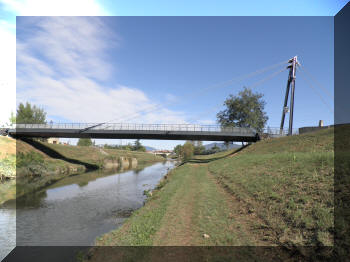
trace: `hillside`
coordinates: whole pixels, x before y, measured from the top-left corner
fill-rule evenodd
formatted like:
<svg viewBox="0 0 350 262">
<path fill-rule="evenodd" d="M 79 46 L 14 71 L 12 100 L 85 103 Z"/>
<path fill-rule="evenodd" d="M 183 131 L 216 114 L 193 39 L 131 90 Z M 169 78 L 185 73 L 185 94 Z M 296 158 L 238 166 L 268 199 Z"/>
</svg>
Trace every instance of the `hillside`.
<svg viewBox="0 0 350 262">
<path fill-rule="evenodd" d="M 235 149 L 239 148 L 242 146 L 238 144 L 233 143 L 235 144 L 229 144 L 227 149 L 227 147 L 226 147 L 225 143 L 215 142 L 213 143 L 212 143 L 204 145 L 205 149 L 207 150 L 211 149 L 216 146 L 220 148 L 220 150 Z"/>
<path fill-rule="evenodd" d="M 208 246 L 212 245 L 229 246 L 283 246 L 289 248 L 305 246 L 332 246 L 334 227 L 333 223 L 334 215 L 333 183 L 334 173 L 334 129 L 330 129 L 296 136 L 264 140 L 244 148 L 205 156 L 199 156 L 185 164 L 171 171 L 149 198 L 145 206 L 132 215 L 121 228 L 104 235 L 95 241 L 98 246 L 109 245 L 165 245 L 174 246 L 193 245 Z M 310 249 L 297 248 L 299 259 L 305 256 L 315 256 L 330 255 L 320 250 L 316 254 Z M 92 261 L 102 261 L 101 253 L 97 247 L 92 252 Z M 291 253 L 286 252 L 284 260 L 293 260 Z M 254 257 L 254 252 L 245 255 L 250 258 Z M 267 256 L 281 255 L 270 252 Z"/>
<path fill-rule="evenodd" d="M 16 177 L 17 186 L 14 180 L 0 184 L 0 204 L 9 199 L 15 198 L 17 189 L 17 197 L 29 192 L 32 192 L 55 182 L 67 176 L 82 173 L 86 171 L 98 169 L 106 167 L 106 163 L 117 163 L 121 157 L 126 160 L 136 158 L 139 165 L 165 160 L 162 157 L 142 152 L 128 151 L 112 149 L 103 149 L 96 147 L 84 147 L 55 144 L 50 144 L 42 142 L 27 140 L 24 141 L 2 136 L 0 136 L 0 176 L 2 180 Z"/>
<path fill-rule="evenodd" d="M 208 169 L 216 178 L 222 186 L 249 210 L 262 220 L 262 227 L 265 235 L 276 243 L 289 246 L 298 245 L 319 245 L 328 246 L 333 245 L 333 213 L 334 201 L 333 197 L 334 161 L 334 129 L 295 136 L 269 140 L 260 142 L 236 154 L 210 163 Z"/>
</svg>

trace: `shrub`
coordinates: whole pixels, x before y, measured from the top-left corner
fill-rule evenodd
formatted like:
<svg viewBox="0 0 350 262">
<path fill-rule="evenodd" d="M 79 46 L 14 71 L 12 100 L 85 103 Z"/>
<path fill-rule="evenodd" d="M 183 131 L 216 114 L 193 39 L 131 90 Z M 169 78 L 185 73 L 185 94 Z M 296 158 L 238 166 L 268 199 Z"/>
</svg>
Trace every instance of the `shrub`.
<svg viewBox="0 0 350 262">
<path fill-rule="evenodd" d="M 26 154 L 21 152 L 18 152 L 17 155 L 16 163 L 17 167 L 24 167 L 33 164 L 42 164 L 44 161 L 43 156 L 40 154 L 36 152 L 31 152 Z"/>
</svg>

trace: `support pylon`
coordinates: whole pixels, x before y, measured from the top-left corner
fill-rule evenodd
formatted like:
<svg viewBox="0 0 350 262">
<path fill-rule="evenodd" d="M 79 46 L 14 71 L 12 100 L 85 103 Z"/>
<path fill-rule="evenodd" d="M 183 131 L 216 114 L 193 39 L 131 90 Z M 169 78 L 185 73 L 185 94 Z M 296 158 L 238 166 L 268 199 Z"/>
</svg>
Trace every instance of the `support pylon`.
<svg viewBox="0 0 350 262">
<path fill-rule="evenodd" d="M 289 94 L 289 92 L 291 92 L 290 105 L 289 124 L 289 126 L 288 135 L 292 135 L 293 123 L 294 104 L 295 84 L 296 66 L 300 64 L 298 63 L 297 59 L 297 56 L 294 57 L 288 61 L 289 65 L 286 67 L 290 69 L 289 72 L 286 90 L 284 103 L 282 112 L 282 116 L 280 128 L 280 134 L 282 134 L 284 126 L 285 115 L 289 110 L 287 106 Z"/>
</svg>

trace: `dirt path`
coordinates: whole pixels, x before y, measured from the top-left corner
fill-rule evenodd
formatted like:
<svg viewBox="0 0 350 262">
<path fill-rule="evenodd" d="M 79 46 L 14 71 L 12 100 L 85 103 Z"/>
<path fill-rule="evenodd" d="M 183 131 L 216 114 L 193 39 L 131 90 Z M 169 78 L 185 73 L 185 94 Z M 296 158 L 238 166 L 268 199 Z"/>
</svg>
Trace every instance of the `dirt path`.
<svg viewBox="0 0 350 262">
<path fill-rule="evenodd" d="M 193 210 L 197 200 L 198 189 L 199 185 L 196 181 L 194 176 L 190 176 L 186 177 L 186 181 L 187 180 L 181 188 L 176 192 L 171 201 L 169 206 L 168 206 L 166 214 L 163 218 L 161 223 L 162 225 L 160 229 L 157 233 L 154 238 L 153 245 L 158 246 L 182 246 L 195 245 L 196 234 L 193 230 L 193 219 L 194 217 Z M 199 167 L 193 166 L 193 169 L 195 170 Z"/>
<path fill-rule="evenodd" d="M 269 240 L 268 232 L 265 236 L 263 228 L 264 223 L 256 215 L 245 208 L 243 203 L 239 202 L 234 196 L 226 191 L 209 171 L 207 164 L 190 164 L 182 187 L 178 189 L 172 198 L 165 215 L 161 221 L 161 226 L 153 238 L 153 245 L 172 246 L 223 245 L 237 245 L 270 246 L 275 244 Z"/>
<path fill-rule="evenodd" d="M 126 223 L 117 234 L 108 234 L 112 241 L 103 243 L 110 245 L 114 243 L 125 245 L 131 245 L 126 242 L 115 241 L 122 235 L 124 240 L 128 240 L 125 236 L 130 234 L 127 229 L 140 226 L 141 231 L 146 232 L 148 227 L 157 227 L 156 232 L 151 236 L 149 244 L 153 246 L 167 246 L 168 248 L 145 249 L 144 254 L 140 254 L 140 261 L 162 261 L 166 257 L 168 261 L 176 261 L 180 258 L 184 261 L 189 261 L 193 251 L 197 250 L 200 256 L 206 257 L 205 249 L 188 249 L 180 247 L 187 246 L 256 246 L 275 246 L 269 231 L 265 231 L 264 224 L 256 214 L 224 188 L 214 175 L 209 172 L 207 163 L 200 164 L 187 164 L 173 173 L 167 185 L 156 194 L 160 194 L 160 198 L 156 198 L 146 205 L 135 219 L 134 223 Z M 261 256 L 278 258 L 280 254 L 261 249 L 245 253 L 245 249 L 228 249 L 228 258 L 250 257 L 253 259 Z M 113 261 L 114 253 L 124 256 L 116 249 L 97 247 L 91 261 Z M 169 196 L 164 215 L 156 225 L 153 219 L 145 220 L 159 209 L 160 200 Z M 223 253 L 213 249 L 212 254 L 213 258 Z M 133 251 L 127 249 L 125 252 L 133 257 Z M 278 259 L 273 261 L 287 261 L 288 257 L 282 260 Z M 106 259 L 109 256 L 111 260 Z"/>
<path fill-rule="evenodd" d="M 261 220 L 258 216 L 243 203 L 240 201 L 233 195 L 226 191 L 213 175 L 208 171 L 208 176 L 211 181 L 215 184 L 218 192 L 226 202 L 229 212 L 229 217 L 234 219 L 234 223 L 230 224 L 230 230 L 234 230 L 236 229 L 240 232 L 244 232 L 243 236 L 251 245 L 258 246 L 276 246 L 276 243 L 270 240 L 271 238 L 271 233 L 264 230 L 264 226 L 265 222 Z"/>
</svg>

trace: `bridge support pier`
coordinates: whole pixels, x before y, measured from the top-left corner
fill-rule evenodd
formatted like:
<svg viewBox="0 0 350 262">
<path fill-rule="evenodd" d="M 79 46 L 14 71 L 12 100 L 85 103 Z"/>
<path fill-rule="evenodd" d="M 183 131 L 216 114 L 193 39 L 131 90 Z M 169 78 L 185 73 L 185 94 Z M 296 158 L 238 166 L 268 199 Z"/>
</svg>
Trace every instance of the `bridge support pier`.
<svg viewBox="0 0 350 262">
<path fill-rule="evenodd" d="M 287 106 L 289 94 L 289 92 L 291 92 L 290 105 L 289 124 L 288 135 L 292 135 L 293 125 L 294 102 L 295 87 L 295 83 L 296 67 L 299 64 L 297 60 L 297 56 L 294 57 L 287 62 L 291 63 L 286 67 L 290 69 L 287 84 L 286 91 L 283 108 L 282 112 L 282 116 L 280 128 L 280 134 L 282 134 L 284 126 L 285 116 L 285 115 L 289 110 Z"/>
</svg>

